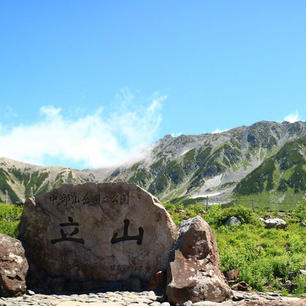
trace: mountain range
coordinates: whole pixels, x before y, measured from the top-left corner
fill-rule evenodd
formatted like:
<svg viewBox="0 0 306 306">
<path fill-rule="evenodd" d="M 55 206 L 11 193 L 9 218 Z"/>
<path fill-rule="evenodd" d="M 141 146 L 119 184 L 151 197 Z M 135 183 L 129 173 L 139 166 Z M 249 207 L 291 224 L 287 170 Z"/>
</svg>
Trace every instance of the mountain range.
<svg viewBox="0 0 306 306">
<path fill-rule="evenodd" d="M 10 203 L 22 203 L 27 197 L 40 194 L 67 183 L 77 184 L 87 182 L 110 182 L 125 181 L 137 184 L 159 197 L 163 202 L 183 203 L 202 202 L 213 204 L 218 203 L 242 202 L 250 204 L 251 199 L 261 205 L 277 205 L 287 209 L 305 199 L 306 183 L 306 149 L 305 145 L 306 127 L 306 122 L 299 121 L 294 123 L 284 122 L 280 123 L 267 121 L 262 121 L 249 126 L 242 126 L 218 133 L 195 135 L 182 135 L 175 137 L 167 135 L 152 145 L 139 160 L 126 163 L 116 167 L 96 169 L 78 170 L 65 167 L 47 167 L 28 164 L 5 158 L 0 158 L 0 201 Z"/>
</svg>

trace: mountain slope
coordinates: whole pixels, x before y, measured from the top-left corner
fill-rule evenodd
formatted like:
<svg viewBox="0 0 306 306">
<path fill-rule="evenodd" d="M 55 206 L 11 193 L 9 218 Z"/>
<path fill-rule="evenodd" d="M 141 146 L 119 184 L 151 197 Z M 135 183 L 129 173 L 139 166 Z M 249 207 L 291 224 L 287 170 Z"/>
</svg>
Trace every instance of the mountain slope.
<svg viewBox="0 0 306 306">
<path fill-rule="evenodd" d="M 283 145 L 277 153 L 264 161 L 260 166 L 250 173 L 238 183 L 234 190 L 234 193 L 237 197 L 245 195 L 255 197 L 265 197 L 275 204 L 282 204 L 282 207 L 286 206 L 289 207 L 293 205 L 296 200 L 306 193 L 306 149 L 305 138 L 299 138 Z"/>
<path fill-rule="evenodd" d="M 64 183 L 68 183 L 77 184 L 92 181 L 94 181 L 94 177 L 91 173 L 87 173 L 80 171 L 64 167 L 45 167 L 28 164 L 15 161 L 5 158 L 0 158 L 0 201 L 11 203 L 19 203 L 24 201 L 28 197 L 40 194 L 60 186 Z"/>
<path fill-rule="evenodd" d="M 80 183 L 88 181 L 107 182 L 125 181 L 136 183 L 166 201 L 174 201 L 210 197 L 210 203 L 222 203 L 229 202 L 233 198 L 250 194 L 265 192 L 283 192 L 291 192 L 296 186 L 296 180 L 305 173 L 305 151 L 302 145 L 306 135 L 306 122 L 291 123 L 285 122 L 281 123 L 262 121 L 248 127 L 244 126 L 232 129 L 218 134 L 184 135 L 173 137 L 168 135 L 153 145 L 151 150 L 147 152 L 144 158 L 133 163 L 126 164 L 116 168 L 85 170 L 81 171 L 62 167 L 41 167 L 20 163 L 6 159 L 0 159 L 0 200 L 11 202 L 20 202 L 32 194 L 39 194 L 65 183 Z M 258 181 L 258 177 L 263 181 L 259 183 L 259 190 L 249 186 L 249 181 Z M 302 193 L 303 185 L 299 185 L 298 194 Z M 300 165 L 297 170 L 296 159 Z"/>
<path fill-rule="evenodd" d="M 179 197 L 210 197 L 212 202 L 226 202 L 239 181 L 259 166 L 264 160 L 277 152 L 286 143 L 299 137 L 305 137 L 305 123 L 299 122 L 291 124 L 287 122 L 281 124 L 273 122 L 259 122 L 249 127 L 240 127 L 219 134 L 185 135 L 175 137 L 167 136 L 158 142 L 148 158 L 129 167 L 122 167 L 114 170 L 107 180 L 112 181 L 126 180 L 130 182 L 134 182 L 147 189 L 165 200 L 174 200 Z"/>
</svg>

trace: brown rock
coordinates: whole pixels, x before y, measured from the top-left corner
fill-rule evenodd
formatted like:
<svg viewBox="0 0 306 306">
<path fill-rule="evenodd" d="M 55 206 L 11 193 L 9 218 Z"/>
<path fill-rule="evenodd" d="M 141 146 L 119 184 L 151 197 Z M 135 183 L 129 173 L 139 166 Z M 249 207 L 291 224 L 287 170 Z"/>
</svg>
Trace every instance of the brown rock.
<svg viewBox="0 0 306 306">
<path fill-rule="evenodd" d="M 239 271 L 237 269 L 234 269 L 230 270 L 226 272 L 225 271 L 225 276 L 228 282 L 229 281 L 237 281 L 237 280 L 239 276 Z"/>
<path fill-rule="evenodd" d="M 192 302 L 207 301 L 220 302 L 231 296 L 231 290 L 227 284 L 223 274 L 221 273 L 216 241 L 210 227 L 201 217 L 197 217 L 184 221 L 179 229 L 180 236 L 176 244 L 174 258 L 168 269 L 168 284 L 166 293 L 170 302 L 180 305 L 189 300 Z"/>
<path fill-rule="evenodd" d="M 105 183 L 101 184 L 87 183 L 82 185 L 65 185 L 48 193 L 27 200 L 19 227 L 20 238 L 25 246 L 32 273 L 30 278 L 37 283 L 47 275 L 52 278 L 83 282 L 88 280 L 111 281 L 125 280 L 131 277 L 135 277 L 146 281 L 157 271 L 166 269 L 169 259 L 169 254 L 177 236 L 176 227 L 168 213 L 157 199 L 137 185 L 124 183 Z"/>
<path fill-rule="evenodd" d="M 25 280 L 26 274 L 28 270 L 28 264 L 26 259 L 24 255 L 24 250 L 20 241 L 4 234 L 0 234 L 0 296 L 9 297 L 21 295 L 26 292 L 26 285 Z"/>
<path fill-rule="evenodd" d="M 248 291 L 252 290 L 252 287 L 247 284 L 246 282 L 242 281 L 232 286 L 232 290 L 239 291 Z"/>
</svg>

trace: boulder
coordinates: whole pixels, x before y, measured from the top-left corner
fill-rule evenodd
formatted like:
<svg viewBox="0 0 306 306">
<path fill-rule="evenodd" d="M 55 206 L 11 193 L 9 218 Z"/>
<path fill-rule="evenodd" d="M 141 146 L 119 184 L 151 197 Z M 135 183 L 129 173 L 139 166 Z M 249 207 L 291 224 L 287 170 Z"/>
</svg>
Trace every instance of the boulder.
<svg viewBox="0 0 306 306">
<path fill-rule="evenodd" d="M 179 229 L 179 237 L 175 247 L 173 257 L 168 269 L 168 284 L 166 292 L 169 301 L 174 304 L 181 305 L 190 300 L 192 302 L 207 301 L 220 302 L 231 296 L 231 291 L 226 282 L 224 275 L 221 273 L 216 241 L 213 233 L 210 227 L 201 217 L 197 217 L 183 221 Z"/>
<path fill-rule="evenodd" d="M 226 226 L 241 225 L 241 221 L 236 217 L 234 216 L 232 216 L 228 218 L 225 223 Z"/>
<path fill-rule="evenodd" d="M 264 222 L 266 228 L 271 228 L 282 229 L 286 228 L 287 224 L 286 223 L 283 219 L 278 218 L 274 218 L 272 219 L 266 219 Z"/>
<path fill-rule="evenodd" d="M 176 226 L 167 212 L 157 198 L 136 185 L 124 183 L 88 183 L 80 185 L 66 185 L 45 194 L 28 199 L 25 204 L 19 227 L 20 238 L 25 247 L 30 266 L 29 282 L 32 287 L 38 287 L 42 282 L 47 284 L 50 291 L 63 291 L 69 283 L 69 288 L 91 289 L 93 285 L 100 287 L 106 282 L 123 281 L 132 278 L 148 282 L 151 276 L 158 271 L 166 269 L 169 261 L 169 255 L 177 236 Z M 89 288 L 85 284 L 91 284 Z"/>
<path fill-rule="evenodd" d="M 6 297 L 10 297 L 22 295 L 26 292 L 26 284 L 25 279 L 28 269 L 28 264 L 24 254 L 24 249 L 20 241 L 4 234 L 0 234 L 0 296 Z"/>
</svg>

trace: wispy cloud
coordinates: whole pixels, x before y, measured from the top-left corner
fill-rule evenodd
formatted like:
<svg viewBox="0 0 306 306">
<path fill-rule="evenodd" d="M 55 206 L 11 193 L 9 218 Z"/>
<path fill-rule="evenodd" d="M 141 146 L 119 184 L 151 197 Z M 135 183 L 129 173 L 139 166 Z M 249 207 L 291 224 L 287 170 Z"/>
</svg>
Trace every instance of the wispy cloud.
<svg viewBox="0 0 306 306">
<path fill-rule="evenodd" d="M 299 112 L 297 110 L 293 113 L 291 113 L 287 115 L 284 119 L 284 121 L 289 121 L 287 122 L 293 123 L 300 120 L 299 116 Z"/>
<path fill-rule="evenodd" d="M 105 115 L 102 109 L 97 109 L 92 113 L 73 119 L 64 114 L 63 110 L 52 105 L 40 107 L 41 119 L 37 122 L 27 125 L 21 125 L 13 127 L 8 130 L 0 128 L 0 156 L 37 164 L 43 164 L 47 160 L 68 160 L 76 164 L 81 164 L 87 167 L 105 167 L 115 165 L 133 158 L 146 147 L 152 143 L 157 134 L 158 129 L 162 120 L 161 111 L 162 102 L 168 97 L 155 95 L 146 107 L 133 104 L 133 96 L 125 91 L 122 102 L 123 106 L 112 113 Z"/>
<path fill-rule="evenodd" d="M 229 130 L 227 129 L 222 130 L 220 129 L 216 129 L 210 133 L 215 134 L 221 133 Z"/>
<path fill-rule="evenodd" d="M 173 137 L 177 137 L 182 135 L 182 132 L 178 132 L 176 133 L 171 133 L 172 138 Z"/>
</svg>

